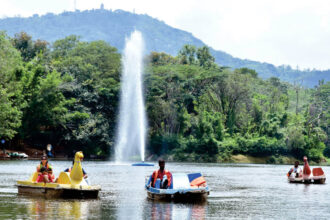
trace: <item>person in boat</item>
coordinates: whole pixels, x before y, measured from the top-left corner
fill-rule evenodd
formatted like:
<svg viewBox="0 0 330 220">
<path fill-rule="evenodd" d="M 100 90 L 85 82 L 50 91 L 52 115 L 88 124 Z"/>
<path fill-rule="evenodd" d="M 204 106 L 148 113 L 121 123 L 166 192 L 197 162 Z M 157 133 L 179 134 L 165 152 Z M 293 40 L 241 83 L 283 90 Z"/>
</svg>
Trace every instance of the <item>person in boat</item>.
<svg viewBox="0 0 330 220">
<path fill-rule="evenodd" d="M 48 178 L 50 182 L 54 182 L 55 178 L 55 175 L 53 173 L 52 168 L 49 168 L 48 171 Z"/>
<path fill-rule="evenodd" d="M 156 180 L 159 178 L 161 182 L 161 184 L 160 188 L 165 189 L 169 188 L 171 185 L 172 178 L 172 174 L 167 170 L 165 170 L 165 162 L 163 159 L 159 159 L 158 164 L 159 162 L 159 170 L 154 171 L 152 175 L 150 183 L 152 187 L 155 187 Z"/>
<path fill-rule="evenodd" d="M 39 174 L 36 180 L 37 183 L 44 182 L 44 183 L 48 183 L 50 182 L 48 173 L 46 167 L 41 167 L 39 171 Z"/>
<path fill-rule="evenodd" d="M 70 173 L 73 168 L 74 163 L 74 159 L 72 162 L 72 166 L 64 170 L 64 172 L 69 172 Z M 88 175 L 82 167 L 82 170 L 84 179 L 87 179 L 88 177 Z"/>
<path fill-rule="evenodd" d="M 37 167 L 37 172 L 39 173 L 41 172 L 41 168 L 44 167 L 45 167 L 47 173 L 49 170 L 50 169 L 52 169 L 52 166 L 48 163 L 48 159 L 46 155 L 44 155 L 41 157 L 41 161 L 40 163 Z"/>
<path fill-rule="evenodd" d="M 294 167 L 290 169 L 287 175 L 289 178 L 293 172 L 294 176 L 295 177 L 297 178 L 302 176 L 302 171 L 300 167 L 299 169 L 299 161 L 295 161 Z"/>
</svg>

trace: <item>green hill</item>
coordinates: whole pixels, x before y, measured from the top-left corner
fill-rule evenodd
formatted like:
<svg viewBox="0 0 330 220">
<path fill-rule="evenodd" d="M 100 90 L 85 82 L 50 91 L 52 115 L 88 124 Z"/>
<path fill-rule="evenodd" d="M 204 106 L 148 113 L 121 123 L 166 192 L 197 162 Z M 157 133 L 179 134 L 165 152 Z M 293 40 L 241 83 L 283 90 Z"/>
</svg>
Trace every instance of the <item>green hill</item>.
<svg viewBox="0 0 330 220">
<path fill-rule="evenodd" d="M 26 18 L 17 17 L 0 19 L 0 30 L 5 30 L 8 35 L 12 36 L 16 33 L 24 31 L 33 36 L 34 39 L 42 39 L 51 42 L 65 37 L 72 34 L 80 36 L 83 41 L 105 40 L 122 51 L 126 37 L 135 29 L 140 30 L 143 34 L 146 44 L 146 53 L 152 51 L 165 52 L 175 56 L 184 44 L 191 44 L 199 47 L 205 44 L 200 40 L 194 37 L 191 33 L 171 27 L 163 22 L 146 15 L 141 15 L 128 12 L 121 10 L 111 11 L 113 10 L 96 9 L 98 10 L 92 10 L 69 12 L 64 12 L 58 15 L 50 13 L 43 16 L 36 15 Z M 319 80 L 323 79 L 326 81 L 330 81 L 330 70 L 323 71 L 313 70 L 299 70 L 293 69 L 289 66 L 283 66 L 277 67 L 271 64 L 236 58 L 225 52 L 210 49 L 218 64 L 234 68 L 248 67 L 257 71 L 260 77 L 264 78 L 268 78 L 273 76 L 285 81 L 293 82 L 298 79 L 304 86 L 311 87 L 317 85 Z"/>
</svg>

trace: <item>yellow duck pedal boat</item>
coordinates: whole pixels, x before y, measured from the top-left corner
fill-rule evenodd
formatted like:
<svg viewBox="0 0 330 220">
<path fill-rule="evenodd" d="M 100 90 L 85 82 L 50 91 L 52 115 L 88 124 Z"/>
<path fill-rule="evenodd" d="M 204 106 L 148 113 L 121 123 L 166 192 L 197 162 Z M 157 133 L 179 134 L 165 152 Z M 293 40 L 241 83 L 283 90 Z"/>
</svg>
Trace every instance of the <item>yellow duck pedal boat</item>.
<svg viewBox="0 0 330 220">
<path fill-rule="evenodd" d="M 100 186 L 89 186 L 83 177 L 83 173 L 81 163 L 81 159 L 84 157 L 82 152 L 77 152 L 75 155 L 74 164 L 71 172 L 61 172 L 56 182 L 57 183 L 50 183 L 36 182 L 38 176 L 38 172 L 36 172 L 31 176 L 29 180 L 17 181 L 18 193 L 20 194 L 38 196 L 42 196 L 48 198 L 97 198 L 98 194 L 101 189 Z"/>
</svg>

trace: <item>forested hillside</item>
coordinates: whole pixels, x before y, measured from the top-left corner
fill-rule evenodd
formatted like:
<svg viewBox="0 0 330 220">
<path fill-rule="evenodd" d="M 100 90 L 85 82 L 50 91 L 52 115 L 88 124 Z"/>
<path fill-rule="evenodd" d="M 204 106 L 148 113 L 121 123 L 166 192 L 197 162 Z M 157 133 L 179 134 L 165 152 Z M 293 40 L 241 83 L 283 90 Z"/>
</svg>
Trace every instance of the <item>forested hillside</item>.
<svg viewBox="0 0 330 220">
<path fill-rule="evenodd" d="M 69 12 L 65 12 L 58 15 L 50 13 L 43 16 L 34 15 L 28 18 L 21 18 L 19 17 L 0 19 L 0 30 L 5 30 L 9 36 L 13 37 L 13 35 L 22 31 L 29 33 L 35 39 L 42 39 L 52 43 L 57 40 L 73 34 L 81 37 L 81 40 L 88 41 L 103 40 L 109 43 L 121 51 L 124 45 L 125 38 L 135 29 L 140 30 L 143 34 L 146 44 L 146 55 L 152 51 L 164 52 L 176 57 L 178 50 L 187 44 L 194 45 L 198 47 L 204 46 L 204 43 L 189 33 L 181 30 L 170 27 L 163 22 L 146 15 L 140 15 L 120 10 L 113 11 L 109 10 L 100 9 L 96 10 Z M 330 80 L 330 70 L 323 71 L 313 70 L 300 70 L 294 69 L 289 66 L 283 66 L 277 67 L 271 64 L 236 58 L 224 52 L 211 49 L 210 51 L 219 65 L 234 68 L 232 69 L 245 67 L 256 70 L 261 78 L 279 77 L 282 80 L 295 83 L 304 86 L 312 87 L 318 84 L 319 80 L 324 79 L 326 82 Z"/>
<path fill-rule="evenodd" d="M 233 69 L 222 67 L 217 64 L 208 47 L 202 46 L 184 45 L 175 56 L 165 53 L 152 52 L 145 57 L 145 89 L 147 116 L 149 125 L 147 155 L 157 157 L 161 155 L 174 160 L 187 161 L 230 161 L 233 155 L 242 154 L 269 158 L 268 162 L 282 162 L 283 155 L 299 158 L 306 154 L 311 160 L 318 162 L 326 160 L 330 155 L 330 146 L 328 142 L 330 114 L 329 109 L 330 83 L 321 81 L 316 88 L 306 89 L 286 83 L 275 77 L 265 80 L 254 70 L 246 68 Z M 2 32 L 0 38 L 0 137 L 6 140 L 5 148 L 16 147 L 38 147 L 43 148 L 49 143 L 69 155 L 75 150 L 83 150 L 86 155 L 111 156 L 114 151 L 114 138 L 118 112 L 121 66 L 121 56 L 117 49 L 104 41 L 82 41 L 76 36 L 71 36 L 58 40 L 51 44 L 43 40 L 32 40 L 30 36 L 23 32 L 11 38 Z"/>
</svg>

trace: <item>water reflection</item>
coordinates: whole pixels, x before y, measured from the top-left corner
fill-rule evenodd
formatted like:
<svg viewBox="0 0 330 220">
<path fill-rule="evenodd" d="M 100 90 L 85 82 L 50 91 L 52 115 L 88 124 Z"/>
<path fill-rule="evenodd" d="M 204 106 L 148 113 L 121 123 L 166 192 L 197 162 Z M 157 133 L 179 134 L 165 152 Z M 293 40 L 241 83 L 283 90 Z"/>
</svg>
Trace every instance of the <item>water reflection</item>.
<svg viewBox="0 0 330 220">
<path fill-rule="evenodd" d="M 28 204 L 27 209 L 29 216 L 35 216 L 37 220 L 38 219 L 46 219 L 47 214 L 46 201 L 44 200 L 39 200 L 33 201 L 31 200 Z M 50 209 L 49 211 L 51 211 Z"/>
<path fill-rule="evenodd" d="M 84 200 L 86 201 L 72 200 L 59 200 L 45 199 L 29 198 L 27 202 L 28 203 L 27 208 L 27 212 L 28 216 L 34 217 L 34 219 L 41 220 L 56 216 L 59 219 L 90 219 L 88 218 L 96 213 L 99 217 L 101 211 L 97 200 L 92 201 Z M 89 213 L 93 210 L 93 214 Z"/>
<path fill-rule="evenodd" d="M 206 218 L 206 204 L 202 203 L 203 204 L 185 204 L 173 203 L 169 203 L 154 201 L 148 201 L 146 204 L 147 207 L 144 210 L 144 218 L 142 219 L 162 220 L 187 219 L 195 219 L 202 220 Z"/>
<path fill-rule="evenodd" d="M 308 193 L 310 184 L 304 184 L 304 188 L 303 192 L 306 193 Z"/>
</svg>

